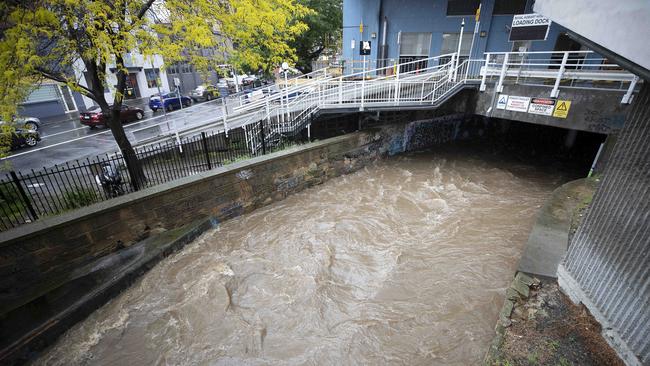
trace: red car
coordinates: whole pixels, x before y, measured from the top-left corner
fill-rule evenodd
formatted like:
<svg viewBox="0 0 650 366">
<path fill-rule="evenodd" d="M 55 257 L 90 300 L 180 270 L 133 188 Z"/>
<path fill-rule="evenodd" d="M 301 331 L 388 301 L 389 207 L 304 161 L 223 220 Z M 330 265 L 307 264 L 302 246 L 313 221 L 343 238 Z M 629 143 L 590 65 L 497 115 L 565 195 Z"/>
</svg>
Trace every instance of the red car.
<svg viewBox="0 0 650 366">
<path fill-rule="evenodd" d="M 80 113 L 80 123 L 89 126 L 90 128 L 94 128 L 99 125 L 106 126 L 109 116 L 104 116 L 100 107 L 98 106 L 93 106 L 86 111 Z M 144 119 L 144 111 L 139 108 L 131 107 L 127 105 L 121 105 L 120 118 L 123 124 L 132 121 Z"/>
</svg>

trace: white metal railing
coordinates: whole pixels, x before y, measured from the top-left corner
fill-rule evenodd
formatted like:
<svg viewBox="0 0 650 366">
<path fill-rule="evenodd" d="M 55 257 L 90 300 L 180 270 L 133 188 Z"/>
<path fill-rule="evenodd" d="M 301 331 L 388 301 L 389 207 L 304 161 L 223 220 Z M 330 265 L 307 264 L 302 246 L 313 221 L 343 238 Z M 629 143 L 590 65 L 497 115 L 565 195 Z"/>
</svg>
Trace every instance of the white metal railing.
<svg viewBox="0 0 650 366">
<path fill-rule="evenodd" d="M 486 53 L 484 59 L 459 59 L 455 53 L 401 63 L 378 61 L 380 66 L 363 71 L 344 74 L 328 72 L 327 68 L 276 84 L 226 98 L 222 106 L 222 115 L 211 122 L 180 131 L 182 135 L 192 134 L 218 124 L 227 132 L 229 128 L 243 127 L 247 132 L 247 144 L 255 153 L 261 145 L 260 128 L 264 128 L 264 138 L 270 142 L 282 135 L 297 133 L 309 124 L 311 119 L 319 110 L 334 109 L 356 109 L 435 106 L 447 100 L 466 84 L 480 84 L 480 90 L 485 91 L 487 84 L 494 84 L 497 92 L 501 92 L 504 84 L 513 83 L 540 85 L 551 88 L 550 97 L 557 97 L 560 88 L 615 88 L 625 92 L 622 103 L 628 103 L 639 79 L 590 51 L 568 52 L 526 52 Z"/>
<path fill-rule="evenodd" d="M 485 91 L 487 82 L 495 82 L 497 92 L 501 92 L 505 83 L 514 83 L 552 87 L 549 97 L 558 97 L 560 88 L 614 89 L 626 91 L 620 103 L 629 103 L 639 78 L 628 72 L 592 51 L 565 51 L 561 52 L 545 51 L 543 52 L 509 52 L 489 53 L 485 54 L 480 90 Z"/>
</svg>

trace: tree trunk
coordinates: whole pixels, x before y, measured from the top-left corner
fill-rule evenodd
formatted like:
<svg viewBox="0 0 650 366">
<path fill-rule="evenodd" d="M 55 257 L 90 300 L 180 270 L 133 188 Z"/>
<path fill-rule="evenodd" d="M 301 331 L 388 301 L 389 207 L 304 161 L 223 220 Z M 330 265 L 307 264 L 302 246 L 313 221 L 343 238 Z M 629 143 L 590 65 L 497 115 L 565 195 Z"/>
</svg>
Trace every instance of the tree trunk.
<svg viewBox="0 0 650 366">
<path fill-rule="evenodd" d="M 137 191 L 145 186 L 146 182 L 146 177 L 142 165 L 139 161 L 133 148 L 125 133 L 120 116 L 120 112 L 126 87 L 126 78 L 127 74 L 124 69 L 122 56 L 116 56 L 117 74 L 117 86 L 112 107 L 110 111 L 110 115 L 109 126 L 113 136 L 121 151 L 127 167 L 131 180 L 132 188 Z"/>
</svg>

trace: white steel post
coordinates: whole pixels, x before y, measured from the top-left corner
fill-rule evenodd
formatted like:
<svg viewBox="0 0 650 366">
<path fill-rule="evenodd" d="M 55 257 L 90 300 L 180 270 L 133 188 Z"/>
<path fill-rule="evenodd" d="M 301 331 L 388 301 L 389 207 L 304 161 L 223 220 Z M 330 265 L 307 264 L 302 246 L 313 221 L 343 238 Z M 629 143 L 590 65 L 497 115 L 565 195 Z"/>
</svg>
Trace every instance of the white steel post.
<svg viewBox="0 0 650 366">
<path fill-rule="evenodd" d="M 228 137 L 228 133 L 227 114 L 227 109 L 225 103 L 225 98 L 222 98 L 222 113 L 225 136 Z"/>
<path fill-rule="evenodd" d="M 461 49 L 463 35 L 465 22 L 464 17 L 462 20 L 460 34 L 459 39 L 457 52 L 456 63 L 454 67 L 454 72 L 453 79 L 454 83 L 457 79 L 457 69 L 460 61 Z"/>
<path fill-rule="evenodd" d="M 267 125 L 270 126 L 270 110 L 268 98 L 265 98 L 265 108 L 267 120 Z"/>
<path fill-rule="evenodd" d="M 639 79 L 639 77 L 635 75 L 633 79 L 630 83 L 629 87 L 626 93 L 623 97 L 621 103 L 624 104 L 629 104 L 631 101 L 633 92 Z"/>
<path fill-rule="evenodd" d="M 451 61 L 449 65 L 448 76 L 449 81 L 451 82 L 453 78 L 453 74 L 455 67 L 454 69 L 456 55 L 454 52 L 452 55 Z"/>
<path fill-rule="evenodd" d="M 551 97 L 556 98 L 559 94 L 559 85 L 563 76 L 568 58 L 569 54 L 569 52 L 565 52 L 562 61 L 560 68 L 557 75 L 553 89 L 551 93 Z"/>
<path fill-rule="evenodd" d="M 486 53 L 485 56 L 486 56 L 484 68 L 480 88 L 479 90 L 481 91 L 485 91 L 486 89 L 486 80 L 489 63 L 490 55 L 490 53 Z"/>
<path fill-rule="evenodd" d="M 342 75 L 339 79 L 339 104 L 341 105 L 343 101 L 343 77 Z"/>
<path fill-rule="evenodd" d="M 501 71 L 496 91 L 500 93 L 503 89 L 503 83 L 505 76 L 506 73 L 509 55 L 508 53 L 505 53 Z"/>
<path fill-rule="evenodd" d="M 362 74 L 361 93 L 361 100 L 360 111 L 364 110 L 365 90 L 365 82 L 366 74 L 365 76 L 366 68 L 366 55 L 363 56 Z"/>
<path fill-rule="evenodd" d="M 395 92 L 394 99 L 396 104 L 399 104 L 399 92 L 400 86 L 399 79 L 401 66 L 399 62 L 398 62 L 396 66 Z"/>
<path fill-rule="evenodd" d="M 285 103 L 286 111 L 286 120 L 288 124 L 290 119 L 289 112 L 289 102 L 288 83 L 288 78 L 287 73 L 288 75 L 288 69 L 284 71 L 285 81 L 285 87 L 286 105 Z"/>
</svg>

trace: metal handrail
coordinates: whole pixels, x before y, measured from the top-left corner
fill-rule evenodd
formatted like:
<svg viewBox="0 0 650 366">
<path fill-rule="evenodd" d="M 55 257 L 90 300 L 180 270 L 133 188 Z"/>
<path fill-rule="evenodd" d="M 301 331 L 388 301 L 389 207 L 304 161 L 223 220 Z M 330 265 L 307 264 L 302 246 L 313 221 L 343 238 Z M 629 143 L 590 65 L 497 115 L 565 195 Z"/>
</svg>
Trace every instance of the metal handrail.
<svg viewBox="0 0 650 366">
<path fill-rule="evenodd" d="M 328 75 L 326 67 L 304 76 L 300 82 L 296 81 L 280 88 L 276 85 L 262 88 L 264 95 L 256 100 L 235 100 L 233 105 L 224 104 L 222 116 L 200 126 L 194 126 L 179 133 L 186 135 L 215 125 L 223 121 L 224 129 L 248 126 L 266 120 L 270 130 L 266 135 L 272 138 L 274 133 L 285 133 L 304 126 L 313 115 L 323 108 L 358 108 L 362 110 L 367 107 L 434 105 L 442 102 L 457 92 L 462 84 L 480 83 L 480 90 L 484 91 L 488 82 L 493 83 L 500 93 L 505 82 L 529 83 L 533 80 L 540 80 L 543 86 L 553 81 L 552 97 L 556 97 L 560 88 L 570 81 L 572 87 L 580 86 L 573 81 L 613 81 L 630 84 L 621 91 L 626 91 L 623 103 L 629 102 L 638 78 L 629 73 L 617 70 L 620 66 L 612 64 L 602 64 L 603 59 L 587 57 L 596 54 L 591 51 L 538 51 L 534 52 L 500 52 L 486 53 L 483 59 L 463 59 L 459 61 L 456 53 L 441 55 L 338 76 Z M 553 62 L 543 62 L 539 55 L 553 55 Z M 254 150 L 256 137 L 251 135 L 250 144 Z M 419 69 L 410 70 L 414 64 L 427 66 Z M 586 56 L 578 60 L 570 58 L 577 54 Z M 255 128 L 246 128 L 251 134 Z"/>
</svg>

